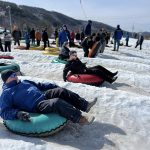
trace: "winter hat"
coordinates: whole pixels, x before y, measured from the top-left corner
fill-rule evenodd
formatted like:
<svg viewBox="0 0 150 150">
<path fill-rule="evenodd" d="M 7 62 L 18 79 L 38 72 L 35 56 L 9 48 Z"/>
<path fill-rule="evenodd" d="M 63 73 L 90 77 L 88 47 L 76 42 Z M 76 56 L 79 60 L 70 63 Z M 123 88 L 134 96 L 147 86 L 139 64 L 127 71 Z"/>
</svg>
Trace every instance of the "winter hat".
<svg viewBox="0 0 150 150">
<path fill-rule="evenodd" d="M 12 70 L 6 70 L 1 72 L 1 77 L 3 81 L 3 82 L 7 82 L 6 81 L 10 76 L 11 74 L 16 73 Z"/>
<path fill-rule="evenodd" d="M 65 23 L 62 27 L 64 29 L 65 27 L 67 31 L 67 27 Z"/>
<path fill-rule="evenodd" d="M 117 25 L 117 28 L 120 28 L 120 25 Z"/>
<path fill-rule="evenodd" d="M 63 27 L 67 27 L 66 24 L 63 24 L 62 28 Z"/>
<path fill-rule="evenodd" d="M 90 20 L 88 20 L 88 23 L 92 23 L 92 21 Z"/>
</svg>

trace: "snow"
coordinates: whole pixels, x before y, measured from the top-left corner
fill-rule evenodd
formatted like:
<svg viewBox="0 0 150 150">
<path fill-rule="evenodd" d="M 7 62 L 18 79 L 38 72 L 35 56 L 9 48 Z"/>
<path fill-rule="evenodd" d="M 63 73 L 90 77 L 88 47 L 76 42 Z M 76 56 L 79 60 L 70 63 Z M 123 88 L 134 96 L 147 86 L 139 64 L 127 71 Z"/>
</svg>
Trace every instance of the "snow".
<svg viewBox="0 0 150 150">
<path fill-rule="evenodd" d="M 21 69 L 25 76 L 20 76 L 19 79 L 29 79 L 38 82 L 52 82 L 75 92 L 89 101 L 96 97 L 98 98 L 98 101 L 88 115 L 95 115 L 95 121 L 90 125 L 81 126 L 77 124 L 70 123 L 61 131 L 55 135 L 44 138 L 36 138 L 17 135 L 10 132 L 4 127 L 2 119 L 0 119 L 0 150 L 59 150 L 61 149 L 66 150 L 138 150 L 148 150 L 150 146 L 150 73 L 150 41 L 144 41 L 142 51 L 138 48 L 134 48 L 136 41 L 135 39 L 130 39 L 129 43 L 133 46 L 129 47 L 121 46 L 119 52 L 112 51 L 113 47 L 106 47 L 106 48 L 103 54 L 99 54 L 96 58 L 84 58 L 82 49 L 70 48 L 73 50 L 77 50 L 79 57 L 83 62 L 87 62 L 87 66 L 101 65 L 113 71 L 119 71 L 117 81 L 112 84 L 106 82 L 102 85 L 98 87 L 81 84 L 76 84 L 67 82 L 63 82 L 62 75 L 62 71 L 64 67 L 64 64 L 55 64 L 50 61 L 57 56 L 51 56 L 43 55 L 41 51 L 12 50 L 11 55 L 16 58 L 13 60 L 7 60 L 1 59 L 0 62 L 8 62 L 12 61 L 17 63 L 20 65 Z M 0 81 L 0 86 L 2 86 L 2 81 Z"/>
</svg>

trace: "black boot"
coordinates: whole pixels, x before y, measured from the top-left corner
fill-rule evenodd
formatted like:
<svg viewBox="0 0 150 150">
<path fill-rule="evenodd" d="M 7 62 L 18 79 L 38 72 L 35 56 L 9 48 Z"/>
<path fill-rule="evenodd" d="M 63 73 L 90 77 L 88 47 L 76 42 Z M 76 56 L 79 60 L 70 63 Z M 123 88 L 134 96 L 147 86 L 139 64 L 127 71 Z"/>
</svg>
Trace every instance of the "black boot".
<svg viewBox="0 0 150 150">
<path fill-rule="evenodd" d="M 110 83 L 112 84 L 115 80 L 116 82 L 116 79 L 119 77 L 113 77 Z"/>
<path fill-rule="evenodd" d="M 117 75 L 118 73 L 118 71 L 114 72 L 116 73 L 112 73 L 112 75 L 113 77 Z"/>
</svg>

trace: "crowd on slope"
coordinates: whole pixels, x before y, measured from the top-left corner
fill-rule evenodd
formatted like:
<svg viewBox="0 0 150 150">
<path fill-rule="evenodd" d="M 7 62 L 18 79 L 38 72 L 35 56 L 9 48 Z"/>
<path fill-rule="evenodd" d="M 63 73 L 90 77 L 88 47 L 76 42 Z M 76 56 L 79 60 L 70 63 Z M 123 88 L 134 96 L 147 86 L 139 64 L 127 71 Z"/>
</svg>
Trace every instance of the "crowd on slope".
<svg viewBox="0 0 150 150">
<path fill-rule="evenodd" d="M 63 25 L 60 29 L 55 29 L 54 34 L 55 42 L 57 46 L 62 47 L 64 42 L 69 42 L 69 47 L 74 47 L 83 48 L 85 58 L 86 57 L 88 57 L 89 52 L 92 48 L 94 44 L 94 43 L 99 42 L 99 47 L 97 53 L 103 53 L 105 49 L 105 47 L 109 47 L 108 44 L 110 40 L 110 38 L 112 38 L 111 43 L 115 44 L 114 45 L 113 51 L 118 51 L 120 47 L 118 46 L 123 45 L 120 41 L 124 35 L 126 43 L 125 46 L 130 46 L 129 43 L 129 39 L 131 35 L 129 32 L 124 33 L 122 29 L 121 30 L 120 25 L 117 25 L 117 27 L 114 33 L 110 33 L 110 32 L 103 28 L 96 32 L 92 32 L 92 22 L 93 21 L 89 20 L 85 28 L 80 31 L 78 28 L 75 33 L 74 29 L 69 31 L 67 25 Z M 44 50 L 46 47 L 50 47 L 50 43 L 49 40 L 50 36 L 48 35 L 47 28 L 42 29 L 44 30 L 36 29 L 32 28 L 31 30 L 25 30 L 21 32 L 15 25 L 12 33 L 6 32 L 7 30 L 5 29 L 3 34 L 4 36 L 0 38 L 0 49 L 3 53 L 3 51 L 11 51 L 11 47 L 12 39 L 14 40 L 14 45 L 16 45 L 20 46 L 20 41 L 22 37 L 25 41 L 26 45 L 26 49 L 30 49 L 30 45 L 40 46 L 42 41 L 43 46 L 44 44 Z M 142 49 L 142 45 L 144 40 L 144 36 L 140 33 L 137 37 L 138 39 L 135 48 L 139 45 L 140 45 L 140 50 Z M 4 46 L 3 48 L 2 42 Z M 3 39 L 4 43 L 2 40 Z"/>
</svg>

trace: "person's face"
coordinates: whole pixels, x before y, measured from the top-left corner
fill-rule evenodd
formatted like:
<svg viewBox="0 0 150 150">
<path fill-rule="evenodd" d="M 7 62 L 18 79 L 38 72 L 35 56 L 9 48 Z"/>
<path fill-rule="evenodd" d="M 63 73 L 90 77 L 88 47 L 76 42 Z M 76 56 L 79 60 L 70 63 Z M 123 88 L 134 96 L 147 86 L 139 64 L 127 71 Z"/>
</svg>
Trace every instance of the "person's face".
<svg viewBox="0 0 150 150">
<path fill-rule="evenodd" d="M 77 58 L 77 53 L 72 53 L 74 54 L 70 55 L 70 60 L 76 60 Z"/>
<path fill-rule="evenodd" d="M 66 30 L 66 27 L 64 25 L 63 30 Z"/>
<path fill-rule="evenodd" d="M 15 80 L 16 80 L 17 82 L 18 78 L 16 73 L 12 73 L 6 81 L 6 83 L 9 83 Z"/>
</svg>

